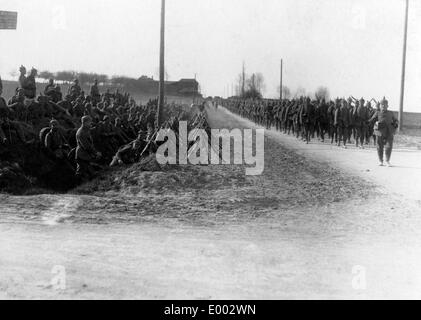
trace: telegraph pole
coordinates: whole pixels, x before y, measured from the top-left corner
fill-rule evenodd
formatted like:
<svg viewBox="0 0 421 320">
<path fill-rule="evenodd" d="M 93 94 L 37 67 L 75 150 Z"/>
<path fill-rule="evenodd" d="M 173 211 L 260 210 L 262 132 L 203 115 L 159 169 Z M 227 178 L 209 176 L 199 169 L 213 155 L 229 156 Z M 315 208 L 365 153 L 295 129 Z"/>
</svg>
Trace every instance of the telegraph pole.
<svg viewBox="0 0 421 320">
<path fill-rule="evenodd" d="M 406 64 L 407 39 L 408 27 L 408 18 L 409 4 L 409 0 L 406 0 L 405 17 L 404 30 L 403 51 L 402 65 L 401 86 L 400 99 L 399 120 L 399 131 L 403 130 L 403 110 L 404 106 L 405 86 Z"/>
<path fill-rule="evenodd" d="M 160 43 L 160 56 L 159 79 L 159 95 L 157 115 L 156 123 L 156 127 L 160 129 L 163 119 L 163 113 L 165 102 L 165 0 L 161 0 L 161 20 Z"/>
<path fill-rule="evenodd" d="M 280 76 L 280 102 L 282 102 L 283 96 L 283 59 L 281 59 Z"/>
<path fill-rule="evenodd" d="M 245 62 L 243 62 L 242 75 L 242 83 L 241 92 L 241 96 L 244 97 L 245 93 Z"/>
<path fill-rule="evenodd" d="M 197 103 L 196 102 L 196 97 L 197 93 L 196 91 L 198 91 L 198 87 L 197 90 L 196 89 L 195 87 L 193 99 L 193 104 Z M 194 79 L 196 82 L 197 80 L 197 75 L 195 72 Z"/>
</svg>

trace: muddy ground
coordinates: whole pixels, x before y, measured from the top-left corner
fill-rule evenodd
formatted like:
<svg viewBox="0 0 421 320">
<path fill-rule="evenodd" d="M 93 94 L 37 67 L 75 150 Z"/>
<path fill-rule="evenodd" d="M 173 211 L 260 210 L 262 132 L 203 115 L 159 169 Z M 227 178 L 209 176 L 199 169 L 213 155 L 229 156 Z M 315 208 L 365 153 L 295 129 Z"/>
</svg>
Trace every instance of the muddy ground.
<svg viewBox="0 0 421 320">
<path fill-rule="evenodd" d="M 357 161 L 363 156 L 375 157 L 374 151 L 342 150 L 321 150 L 317 142 L 308 147 L 273 132 L 267 132 L 265 142 L 265 170 L 262 176 L 246 177 L 244 166 L 193 166 L 165 168 L 164 172 L 140 172 L 134 167 L 121 168 L 98 180 L 69 194 L 22 197 L 0 195 L 0 298 L 46 298 L 51 299 L 74 298 L 153 298 L 275 299 L 282 298 L 359 298 L 420 297 L 421 281 L 420 237 L 421 209 L 416 198 L 407 199 L 382 186 L 376 176 L 375 160 L 365 169 L 337 159 L 337 155 Z M 222 110 L 208 109 L 211 125 L 216 128 L 246 128 L 254 126 Z M 52 268 L 58 264 L 66 268 L 66 290 L 57 290 L 51 286 Z M 354 266 L 362 266 L 366 272 L 367 288 L 358 290 L 352 286 Z M 94 189 L 94 194 L 86 195 L 84 191 Z M 330 152 L 332 156 L 328 159 L 323 157 Z M 345 167 L 336 162 L 347 163 Z"/>
</svg>

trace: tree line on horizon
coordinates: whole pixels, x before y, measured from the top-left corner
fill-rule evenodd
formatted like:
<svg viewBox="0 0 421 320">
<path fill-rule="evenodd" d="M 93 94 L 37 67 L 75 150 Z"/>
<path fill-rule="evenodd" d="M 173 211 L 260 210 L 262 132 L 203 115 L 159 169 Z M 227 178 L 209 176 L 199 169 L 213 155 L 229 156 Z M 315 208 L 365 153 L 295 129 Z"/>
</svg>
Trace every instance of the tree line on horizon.
<svg viewBox="0 0 421 320">
<path fill-rule="evenodd" d="M 107 85 L 109 84 L 118 86 L 122 86 L 126 87 L 135 86 L 138 79 L 133 78 L 126 76 L 115 75 L 111 77 L 105 74 L 102 74 L 90 72 L 80 72 L 68 70 L 53 72 L 46 70 L 38 72 L 38 78 L 47 81 L 50 79 L 64 83 L 70 83 L 77 79 L 81 85 L 92 85 L 96 79 L 99 84 Z M 17 76 L 17 71 L 13 71 L 9 74 L 16 79 Z"/>
<path fill-rule="evenodd" d="M 266 89 L 265 80 L 263 74 L 259 72 L 248 75 L 240 73 L 237 78 L 237 83 L 235 87 L 236 96 L 246 99 L 262 99 L 264 95 Z M 325 99 L 327 102 L 330 98 L 330 93 L 328 88 L 324 86 L 319 86 L 316 91 L 312 94 L 308 93 L 304 87 L 300 86 L 292 93 L 289 87 L 282 85 L 282 95 L 283 99 L 299 98 L 305 96 L 312 96 L 318 100 Z M 277 86 L 277 91 L 280 95 L 281 86 Z"/>
</svg>

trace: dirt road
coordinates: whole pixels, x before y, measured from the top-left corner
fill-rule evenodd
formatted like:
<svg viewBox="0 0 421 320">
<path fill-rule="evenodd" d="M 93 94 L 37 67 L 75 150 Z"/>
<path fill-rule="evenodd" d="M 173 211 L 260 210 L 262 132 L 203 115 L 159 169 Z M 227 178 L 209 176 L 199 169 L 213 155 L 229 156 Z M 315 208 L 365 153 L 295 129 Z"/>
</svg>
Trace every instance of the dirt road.
<svg viewBox="0 0 421 320">
<path fill-rule="evenodd" d="M 421 211 L 415 191 L 402 197 L 401 187 L 381 189 L 375 186 L 384 182 L 375 174 L 390 169 L 375 167 L 375 161 L 365 164 L 360 163 L 375 156 L 372 151 L 339 150 L 315 144 L 307 147 L 277 133 L 267 132 L 264 176 L 242 180 L 237 175 L 238 168 L 217 166 L 200 169 L 203 186 L 196 191 L 187 187 L 172 194 L 138 192 L 128 195 L 110 193 L 106 196 L 48 195 L 33 197 L 0 196 L 0 298 L 95 299 L 209 299 L 388 298 L 421 298 Z M 213 127 L 248 127 L 252 125 L 222 111 L 208 110 Z M 419 155 L 410 153 L 410 160 L 398 153 L 393 162 L 398 166 L 411 167 Z M 64 272 L 65 288 L 57 287 L 51 282 Z M 402 175 L 409 168 L 390 168 L 391 174 Z M 364 278 L 363 286 L 355 286 L 356 276 Z M 229 184 L 220 183 L 225 175 Z M 332 166 L 347 172 L 336 171 Z"/>
</svg>

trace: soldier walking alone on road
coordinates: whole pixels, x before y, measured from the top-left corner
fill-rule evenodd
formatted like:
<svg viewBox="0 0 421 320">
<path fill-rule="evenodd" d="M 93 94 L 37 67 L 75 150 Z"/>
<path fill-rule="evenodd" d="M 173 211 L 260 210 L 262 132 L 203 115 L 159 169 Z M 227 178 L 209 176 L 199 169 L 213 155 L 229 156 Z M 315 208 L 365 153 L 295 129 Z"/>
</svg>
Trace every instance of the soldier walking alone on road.
<svg viewBox="0 0 421 320">
<path fill-rule="evenodd" d="M 388 111 L 388 101 L 384 98 L 381 103 L 381 109 L 374 114 L 370 120 L 370 122 L 376 121 L 374 128 L 374 132 L 377 138 L 377 149 L 379 161 L 379 165 L 382 166 L 384 165 L 384 152 L 386 155 L 386 162 L 387 166 L 392 167 L 390 162 L 393 146 L 394 136 L 398 127 L 398 120 L 396 119 L 391 111 Z"/>
</svg>

